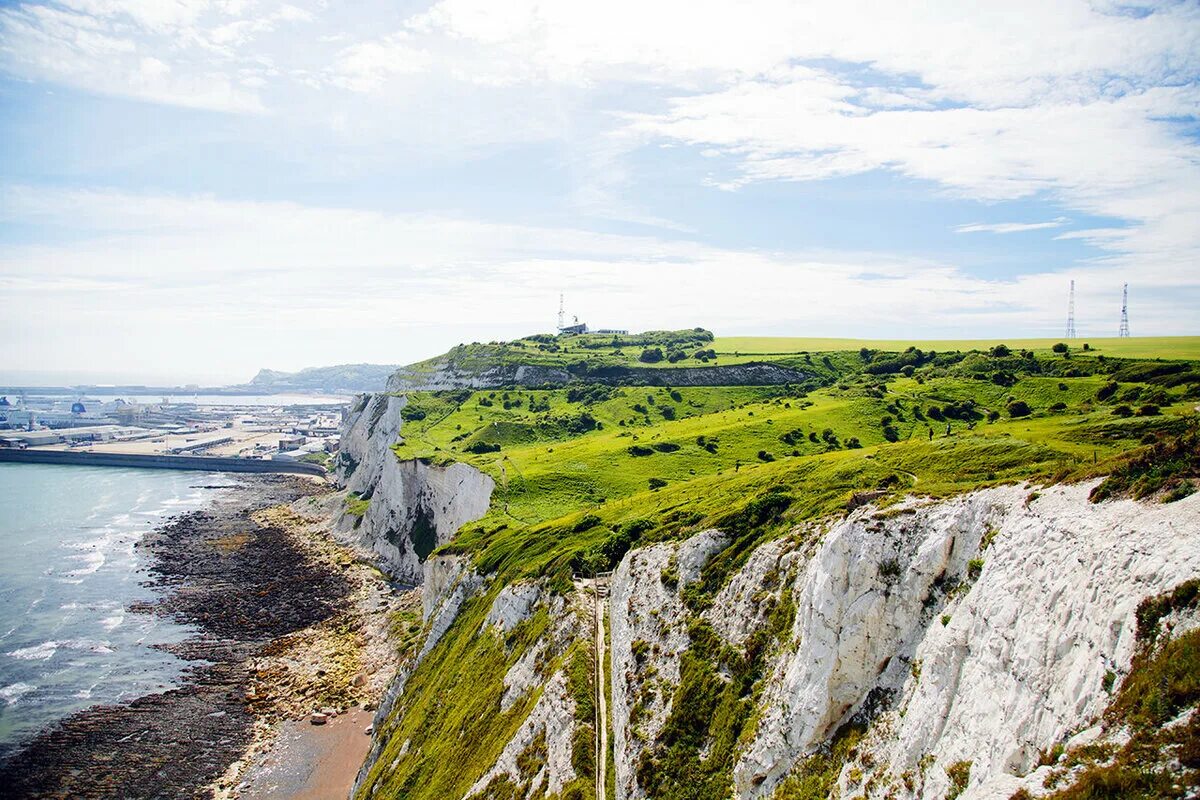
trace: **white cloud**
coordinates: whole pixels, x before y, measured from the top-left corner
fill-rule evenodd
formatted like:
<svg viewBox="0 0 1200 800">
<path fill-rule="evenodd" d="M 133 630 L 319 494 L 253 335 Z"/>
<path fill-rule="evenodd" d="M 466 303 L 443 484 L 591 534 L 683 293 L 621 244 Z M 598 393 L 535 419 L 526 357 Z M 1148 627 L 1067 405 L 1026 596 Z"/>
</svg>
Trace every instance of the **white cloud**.
<svg viewBox="0 0 1200 800">
<path fill-rule="evenodd" d="M 1059 217 L 1053 220 L 1031 223 L 978 223 L 959 225 L 954 228 L 956 233 L 987 232 L 997 234 L 1017 233 L 1061 227 L 1070 221 L 1065 217 Z"/>
<path fill-rule="evenodd" d="M 400 74 L 413 74 L 427 71 L 432 60 L 428 53 L 413 47 L 410 43 L 411 37 L 402 31 L 378 40 L 357 43 L 346 48 L 338 54 L 334 64 L 327 72 L 327 80 L 329 84 L 359 92 L 368 92 L 378 88 L 392 76 Z"/>
<path fill-rule="evenodd" d="M 5 222 L 74 230 L 76 237 L 62 243 L 11 247 L 0 258 L 0 286 L 9 310 L 0 325 L 0 364 L 27 370 L 42 364 L 117 370 L 125 367 L 132 347 L 146 363 L 222 364 L 227 380 L 243 380 L 260 366 L 295 367 L 349 360 L 417 360 L 462 340 L 483 340 L 550 328 L 559 291 L 565 291 L 572 310 L 594 323 L 639 329 L 704 324 L 725 332 L 762 332 L 770 323 L 798 334 L 946 336 L 1058 332 L 1068 277 L 1077 279 L 1080 332 L 1104 335 L 1122 279 L 1102 265 L 1004 280 L 974 278 L 951 264 L 868 253 L 742 251 L 706 246 L 681 238 L 601 234 L 580 230 L 494 224 L 456 217 L 380 213 L 282 203 L 225 202 L 211 198 L 9 188 L 0 199 Z M 1139 318 L 1155 321 L 1159 333 L 1178 332 L 1192 321 L 1177 299 L 1181 291 L 1200 293 L 1200 275 L 1148 268 L 1129 278 L 1137 290 Z"/>
</svg>

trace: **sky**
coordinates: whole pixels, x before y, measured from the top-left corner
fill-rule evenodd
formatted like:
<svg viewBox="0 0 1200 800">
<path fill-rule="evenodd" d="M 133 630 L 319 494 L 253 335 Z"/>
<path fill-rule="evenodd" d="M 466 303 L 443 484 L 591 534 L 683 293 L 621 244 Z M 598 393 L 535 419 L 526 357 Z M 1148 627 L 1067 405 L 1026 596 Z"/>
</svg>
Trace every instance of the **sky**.
<svg viewBox="0 0 1200 800">
<path fill-rule="evenodd" d="M 1116 335 L 1125 282 L 1134 335 L 1200 335 L 1200 2 L 798 2 L 447 0 L 428 2 L 225 0 L 10 0 L 0 5 L 0 377 L 21 382 L 245 382 L 261 367 L 288 370 L 339 363 L 408 363 L 459 344 L 553 330 L 562 293 L 569 313 L 596 327 L 651 329 L 704 326 L 719 334 L 920 338 L 1063 336 L 1069 281 L 1076 282 L 1076 323 L 1080 338 Z"/>
</svg>

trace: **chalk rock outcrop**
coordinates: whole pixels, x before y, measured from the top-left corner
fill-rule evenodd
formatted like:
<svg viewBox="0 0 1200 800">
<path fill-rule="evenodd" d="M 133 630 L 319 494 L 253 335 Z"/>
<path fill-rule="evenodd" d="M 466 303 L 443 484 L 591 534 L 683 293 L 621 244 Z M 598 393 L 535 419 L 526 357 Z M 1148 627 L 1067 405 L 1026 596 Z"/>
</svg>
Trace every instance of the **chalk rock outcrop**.
<svg viewBox="0 0 1200 800">
<path fill-rule="evenodd" d="M 376 553 L 385 569 L 402 581 L 419 584 L 425 575 L 421 565 L 434 549 L 449 542 L 459 527 L 484 515 L 488 510 L 495 481 L 467 464 L 457 463 L 443 469 L 417 460 L 399 461 L 391 449 L 399 437 L 405 398 L 387 394 L 365 395 L 358 400 L 345 421 L 336 474 L 338 484 L 369 503 L 361 516 L 344 509 L 337 520 L 338 531 Z"/>
<path fill-rule="evenodd" d="M 1037 754 L 1093 725 L 1112 697 L 1105 688 L 1127 671 L 1134 652 L 1137 603 L 1200 574 L 1200 494 L 1166 505 L 1123 501 L 1089 504 L 1087 483 L 1033 490 L 1027 486 L 996 487 L 941 501 L 911 500 L 883 511 L 865 507 L 820 529 L 800 529 L 756 548 L 702 613 L 726 644 L 739 649 L 767 621 L 767 610 L 786 596 L 795 608 L 793 623 L 771 650 L 750 728 L 743 732 L 731 778 L 731 792 L 738 798 L 767 798 L 802 760 L 825 745 L 843 724 L 853 719 L 869 726 L 856 760 L 845 765 L 838 780 L 840 797 L 942 798 L 950 787 L 947 769 L 960 762 L 972 762 L 960 799 L 1007 798 L 1020 787 L 1042 795 Z M 640 754 L 652 745 L 670 711 L 670 688 L 678 681 L 680 657 L 689 645 L 681 590 L 728 541 L 710 530 L 684 542 L 655 545 L 629 552 L 612 577 L 612 710 L 618 798 L 645 797 L 635 775 Z"/>
</svg>

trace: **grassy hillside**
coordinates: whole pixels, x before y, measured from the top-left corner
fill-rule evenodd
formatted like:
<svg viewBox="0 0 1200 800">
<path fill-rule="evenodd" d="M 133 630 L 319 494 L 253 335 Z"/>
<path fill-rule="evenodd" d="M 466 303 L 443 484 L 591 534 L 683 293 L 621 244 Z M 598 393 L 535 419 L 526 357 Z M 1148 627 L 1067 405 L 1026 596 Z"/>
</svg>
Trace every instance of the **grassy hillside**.
<svg viewBox="0 0 1200 800">
<path fill-rule="evenodd" d="M 775 354 L 834 351 L 856 351 L 863 347 L 899 352 L 909 347 L 941 352 L 989 349 L 1002 340 L 872 340 L 802 337 L 717 337 L 711 346 L 720 354 Z M 1122 358 L 1200 360 L 1200 336 L 1181 336 L 1177 337 L 1083 337 L 1071 342 L 1072 348 L 1082 350 L 1083 344 L 1088 343 L 1090 353 Z M 1060 338 L 1033 338 L 1029 339 L 1003 339 L 1004 343 L 1013 349 L 1028 349 L 1036 351 L 1049 351 L 1054 344 L 1066 341 Z"/>
<path fill-rule="evenodd" d="M 568 388 L 412 392 L 396 456 L 440 463 L 464 461 L 490 474 L 498 483 L 489 515 L 462 531 L 452 547 L 479 555 L 486 564 L 528 574 L 551 568 L 563 573 L 612 561 L 614 550 L 600 557 L 596 549 L 628 523 L 637 523 L 639 541 L 719 523 L 721 513 L 771 491 L 791 494 L 786 518 L 811 517 L 844 507 L 852 492 L 914 488 L 931 494 L 959 491 L 995 481 L 1102 469 L 1105 461 L 1137 445 L 1152 432 L 1175 426 L 1200 396 L 1200 367 L 1191 362 L 1167 363 L 997 347 L 972 352 L 888 351 L 861 347 L 855 350 L 790 354 L 814 376 L 803 385 L 712 387 L 603 386 L 582 381 Z M 574 336 L 546 355 L 569 363 Z M 510 355 L 546 342 L 524 340 L 507 346 Z"/>
<path fill-rule="evenodd" d="M 727 341 L 779 351 L 770 356 L 803 364 L 811 378 L 802 385 L 709 387 L 605 386 L 586 381 L 556 389 L 457 390 L 411 393 L 396 457 L 472 464 L 497 480 L 488 515 L 462 529 L 445 551 L 472 555 L 478 569 L 497 577 L 487 596 L 471 601 L 458 623 L 412 677 L 416 692 L 403 704 L 384 764 L 409 740 L 424 748 L 392 775 L 381 765 L 369 785 L 388 796 L 435 797 L 462 790 L 480 775 L 526 711 L 524 705 L 502 715 L 494 708 L 501 678 L 532 641 L 524 631 L 514 632 L 504 650 L 474 635 L 497 587 L 521 577 L 546 577 L 558 591 L 570 591 L 572 574 L 612 568 L 630 548 L 719 526 L 733 541 L 708 564 L 699 583 L 688 588 L 689 602 L 700 608 L 758 543 L 798 525 L 869 502 L 885 504 L 907 492 L 940 496 L 1002 482 L 1080 478 L 1142 463 L 1127 457 L 1194 430 L 1194 407 L 1200 400 L 1200 363 L 1164 362 L 1020 349 L 1017 343 L 972 352 L 887 350 L 856 342 L 852 349 L 801 352 L 777 340 L 715 340 L 719 364 L 728 360 Z M 562 340 L 558 351 L 536 349 L 536 339 L 513 345 L 490 345 L 511 354 L 532 350 L 568 365 L 577 354 L 573 340 Z M 582 780 L 563 797 L 591 798 L 591 783 Z M 1183 478 L 1171 482 L 1171 500 L 1195 488 Z M 611 349 L 581 348 L 589 357 L 631 348 L 610 345 Z M 714 767 L 713 786 L 723 785 L 726 767 Z M 425 734 L 470 730 L 468 738 Z"/>
</svg>

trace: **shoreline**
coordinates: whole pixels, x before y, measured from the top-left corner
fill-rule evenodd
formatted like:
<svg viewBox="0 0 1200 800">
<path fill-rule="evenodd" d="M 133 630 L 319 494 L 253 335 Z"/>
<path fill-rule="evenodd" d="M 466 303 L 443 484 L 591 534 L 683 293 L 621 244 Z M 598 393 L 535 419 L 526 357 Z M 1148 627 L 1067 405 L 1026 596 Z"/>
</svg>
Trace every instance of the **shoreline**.
<svg viewBox="0 0 1200 800">
<path fill-rule="evenodd" d="M 314 709 L 343 710 L 372 706 L 392 676 L 395 655 L 387 640 L 389 618 L 397 597 L 383 576 L 334 539 L 318 496 L 329 487 L 298 475 L 237 476 L 237 485 L 206 508 L 177 517 L 147 535 L 136 545 L 151 557 L 148 584 L 161 594 L 154 602 L 131 605 L 130 611 L 158 614 L 195 627 L 198 634 L 163 648 L 189 662 L 177 687 L 120 704 L 95 706 L 63 719 L 37 735 L 0 765 L 0 783 L 11 797 L 98 798 L 235 797 L 253 785 L 245 780 L 289 720 L 307 719 Z"/>
</svg>

